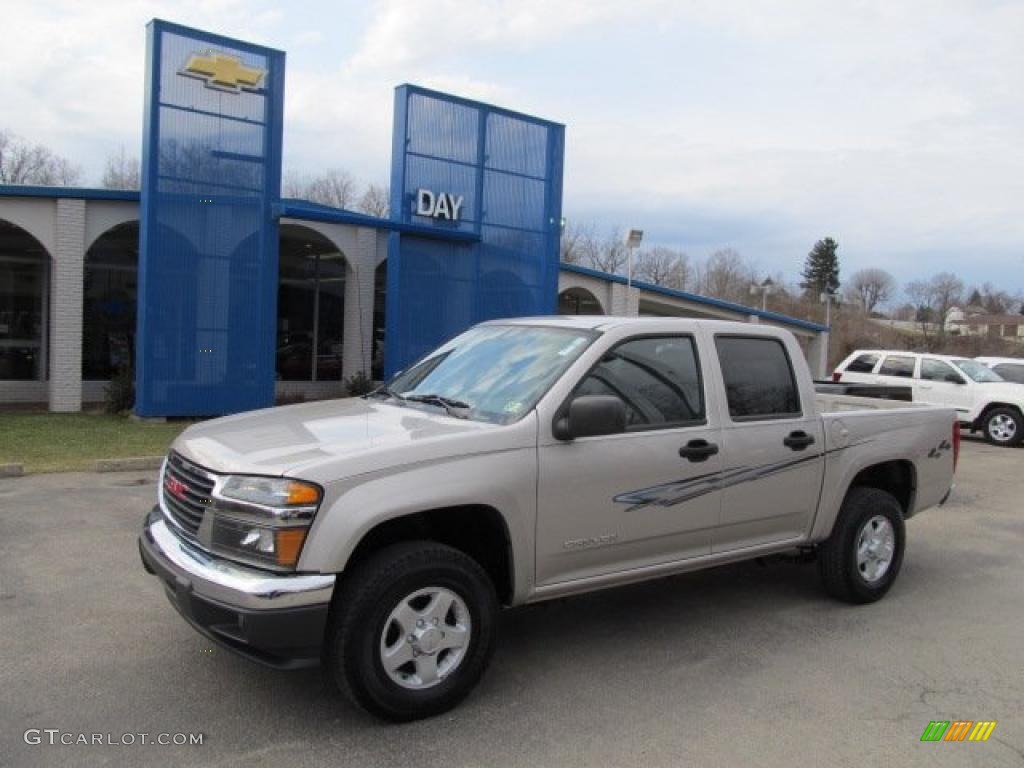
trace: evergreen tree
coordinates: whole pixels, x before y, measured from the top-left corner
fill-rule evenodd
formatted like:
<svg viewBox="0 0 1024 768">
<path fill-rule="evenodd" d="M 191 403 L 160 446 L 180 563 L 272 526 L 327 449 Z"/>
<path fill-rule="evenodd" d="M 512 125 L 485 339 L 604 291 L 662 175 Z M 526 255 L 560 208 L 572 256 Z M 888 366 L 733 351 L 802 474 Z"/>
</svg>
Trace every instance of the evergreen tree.
<svg viewBox="0 0 1024 768">
<path fill-rule="evenodd" d="M 839 276 L 839 264 L 837 255 L 838 243 L 829 236 L 824 239 L 817 241 L 807 257 L 802 273 L 803 281 L 801 285 L 808 297 L 815 300 L 822 292 L 836 293 L 840 285 Z"/>
</svg>

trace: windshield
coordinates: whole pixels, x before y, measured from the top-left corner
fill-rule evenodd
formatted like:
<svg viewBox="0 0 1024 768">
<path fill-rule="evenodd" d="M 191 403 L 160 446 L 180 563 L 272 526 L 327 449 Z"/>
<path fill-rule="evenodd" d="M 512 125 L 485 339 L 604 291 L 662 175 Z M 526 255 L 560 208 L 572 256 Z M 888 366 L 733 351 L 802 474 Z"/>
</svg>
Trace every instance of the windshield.
<svg viewBox="0 0 1024 768">
<path fill-rule="evenodd" d="M 513 422 L 529 411 L 553 383 L 587 347 L 597 334 L 587 330 L 534 326 L 488 325 L 474 328 L 455 338 L 394 379 L 387 387 L 388 392 L 404 398 L 431 395 L 469 406 L 466 415 L 470 418 L 502 424 Z"/>
<path fill-rule="evenodd" d="M 1002 377 L 987 367 L 975 361 L 967 359 L 959 359 L 952 362 L 971 379 L 976 382 L 983 383 L 1005 381 Z"/>
</svg>

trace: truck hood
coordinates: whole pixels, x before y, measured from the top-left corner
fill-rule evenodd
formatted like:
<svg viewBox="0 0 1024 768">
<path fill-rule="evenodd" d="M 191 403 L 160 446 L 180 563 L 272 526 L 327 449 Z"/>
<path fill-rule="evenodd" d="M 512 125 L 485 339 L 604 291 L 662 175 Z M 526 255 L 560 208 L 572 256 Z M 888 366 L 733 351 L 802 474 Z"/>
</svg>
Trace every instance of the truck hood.
<svg viewBox="0 0 1024 768">
<path fill-rule="evenodd" d="M 441 458 L 451 454 L 472 452 L 472 443 L 481 442 L 480 438 L 501 428 L 493 424 L 454 418 L 439 410 L 394 404 L 385 401 L 350 398 L 266 409 L 212 420 L 195 425 L 184 431 L 171 447 L 187 458 L 214 471 L 271 475 L 300 474 L 316 481 L 321 474 L 332 480 L 403 463 Z"/>
</svg>

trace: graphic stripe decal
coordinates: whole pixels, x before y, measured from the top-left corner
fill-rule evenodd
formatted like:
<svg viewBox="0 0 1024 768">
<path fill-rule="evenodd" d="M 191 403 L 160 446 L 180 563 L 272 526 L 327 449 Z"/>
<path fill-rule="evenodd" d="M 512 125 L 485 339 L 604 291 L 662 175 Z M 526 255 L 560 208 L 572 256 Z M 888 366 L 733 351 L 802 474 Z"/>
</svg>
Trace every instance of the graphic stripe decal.
<svg viewBox="0 0 1024 768">
<path fill-rule="evenodd" d="M 846 446 L 806 456 L 750 467 L 739 467 L 700 475 L 674 482 L 627 492 L 613 497 L 613 502 L 630 505 L 625 511 L 630 512 L 653 506 L 670 507 L 686 502 L 710 493 L 784 472 L 853 446 Z M 854 445 L 861 445 L 872 440 L 865 440 Z"/>
</svg>

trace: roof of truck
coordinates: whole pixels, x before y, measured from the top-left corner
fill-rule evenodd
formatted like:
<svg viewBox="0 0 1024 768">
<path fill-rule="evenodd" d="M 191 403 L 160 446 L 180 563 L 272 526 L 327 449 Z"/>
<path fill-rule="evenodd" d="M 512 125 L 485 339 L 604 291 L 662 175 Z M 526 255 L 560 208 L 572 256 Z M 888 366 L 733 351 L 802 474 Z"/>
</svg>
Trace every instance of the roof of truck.
<svg viewBox="0 0 1024 768">
<path fill-rule="evenodd" d="M 774 325 L 750 323 L 739 321 L 704 318 L 676 317 L 640 317 L 597 315 L 551 315 L 543 316 L 522 317 L 490 320 L 485 324 L 506 325 L 522 325 L 545 326 L 602 331 L 623 326 L 632 326 L 642 328 L 646 326 L 656 326 L 663 327 L 667 323 L 677 323 L 691 328 L 695 326 L 710 326 L 735 331 L 768 330 L 777 331 L 786 329 Z"/>
</svg>

